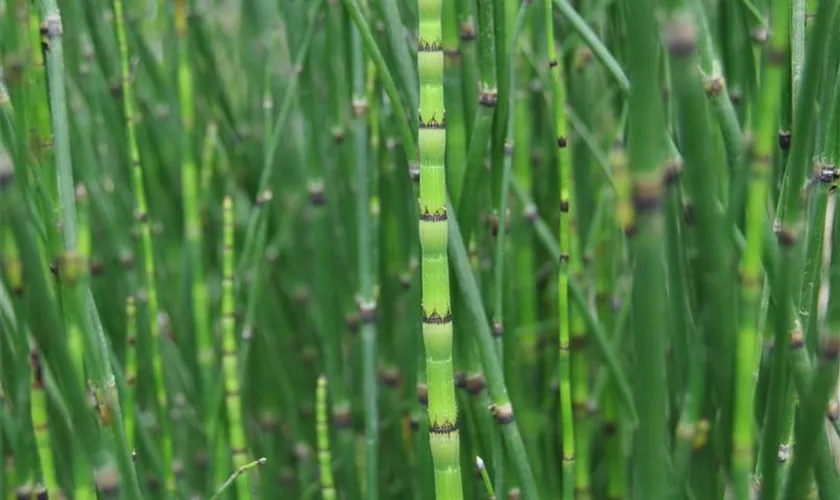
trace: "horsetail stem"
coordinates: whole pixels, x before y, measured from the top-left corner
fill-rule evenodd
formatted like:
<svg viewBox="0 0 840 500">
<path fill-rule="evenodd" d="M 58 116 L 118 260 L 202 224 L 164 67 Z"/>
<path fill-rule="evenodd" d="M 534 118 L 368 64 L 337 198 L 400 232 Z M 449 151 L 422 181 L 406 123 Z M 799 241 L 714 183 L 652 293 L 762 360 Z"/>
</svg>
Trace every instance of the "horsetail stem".
<svg viewBox="0 0 840 500">
<path fill-rule="evenodd" d="M 196 341 L 196 354 L 200 373 L 201 407 L 205 409 L 209 407 L 214 357 L 214 346 L 208 312 L 208 299 L 203 260 L 203 237 L 199 212 L 199 177 L 193 151 L 194 108 L 193 101 L 193 78 L 188 49 L 188 30 L 184 0 L 176 0 L 174 11 L 178 51 L 178 92 L 179 112 L 181 131 L 179 144 L 181 152 L 180 164 L 186 253 L 189 257 L 191 282 L 189 293 L 192 316 L 192 326 Z M 205 147 L 205 157 L 209 156 L 212 150 L 208 143 Z M 211 165 L 204 163 L 205 172 L 211 172 Z M 207 420 L 211 417 L 205 414 L 203 419 Z M 213 137 L 213 133 L 209 133 L 208 138 Z"/>
<path fill-rule="evenodd" d="M 32 425 L 34 430 L 40 464 L 40 469 L 46 488 L 47 496 L 57 497 L 59 493 L 52 448 L 48 426 L 47 399 L 44 380 L 42 361 L 36 348 L 30 353 L 31 369 L 31 401 L 30 399 Z"/>
<path fill-rule="evenodd" d="M 131 79 L 124 13 L 122 0 L 114 0 L 113 5 L 121 64 L 121 81 L 123 112 L 128 136 L 129 164 L 132 174 L 134 197 L 136 209 L 135 216 L 140 228 L 140 232 L 145 272 L 145 291 L 147 299 L 147 316 L 149 320 L 150 342 L 153 369 L 152 380 L 154 384 L 158 409 L 158 418 L 161 431 L 159 444 L 163 459 L 163 468 L 165 476 L 165 491 L 171 495 L 175 493 L 176 487 L 173 464 L 173 453 L 167 395 L 163 369 L 163 341 L 161 337 L 161 322 L 155 273 L 155 263 L 144 182 L 144 171 L 138 148 L 135 125 L 137 115 L 133 87 Z"/>
<path fill-rule="evenodd" d="M 569 228 L 570 216 L 571 166 L 569 160 L 568 143 L 565 112 L 566 98 L 562 57 L 558 57 L 555 42 L 552 0 L 545 0 L 545 9 L 550 14 L 545 17 L 545 27 L 547 43 L 547 57 L 552 80 L 553 102 L 553 123 L 558 151 L 557 160 L 557 167 L 559 174 L 560 203 L 559 232 L 560 258 L 557 281 L 558 292 L 559 354 L 560 379 L 559 388 L 560 412 L 562 439 L 563 498 L 567 500 L 574 497 L 575 435 L 572 405 L 569 306 L 569 268 L 570 252 L 575 251 L 570 244 L 570 232 Z"/>
<path fill-rule="evenodd" d="M 662 188 L 661 157 L 657 145 L 661 139 L 664 127 L 658 78 L 656 20 L 649 14 L 654 7 L 654 1 L 636 2 L 632 9 L 626 9 L 626 21 L 632 28 L 627 31 L 629 77 L 633 83 L 633 91 L 629 98 L 629 129 L 633 131 L 629 138 L 628 153 L 634 217 L 633 248 L 633 284 L 632 297 L 635 368 L 634 390 L 639 409 L 639 426 L 635 433 L 633 452 L 633 498 L 664 498 L 669 483 L 665 455 L 667 420 L 667 401 L 665 361 L 665 317 L 661 302 L 665 295 L 665 273 L 660 235 L 662 230 L 661 216 Z"/>
<path fill-rule="evenodd" d="M 359 284 L 358 304 L 361 327 L 366 449 L 365 460 L 366 482 L 366 499 L 377 500 L 379 496 L 378 474 L 379 470 L 379 445 L 380 441 L 377 380 L 378 350 L 377 305 L 374 287 L 374 245 L 376 230 L 371 211 L 371 162 L 369 158 L 368 112 L 369 106 L 365 81 L 367 69 L 366 59 L 359 30 L 352 27 L 351 38 L 353 57 L 352 77 L 353 89 L 352 107 L 355 121 L 353 129 L 356 183 L 356 199 L 357 249 Z"/>
<path fill-rule="evenodd" d="M 221 319 L 223 335 L 222 365 L 224 379 L 225 403 L 230 434 L 229 438 L 233 465 L 238 470 L 247 464 L 247 445 L 243 425 L 242 406 L 239 381 L 238 352 L 236 338 L 236 318 L 234 288 L 234 273 L 235 269 L 234 254 L 234 231 L 233 204 L 230 196 L 225 196 L 223 203 L 223 274 Z M 241 499 L 251 498 L 249 481 L 240 480 L 236 482 L 237 497 Z"/>
<path fill-rule="evenodd" d="M 137 391 L 136 387 L 137 377 L 137 320 L 135 299 L 133 295 L 126 298 L 126 374 L 125 372 L 127 392 L 123 399 L 123 403 L 126 426 L 126 433 L 130 448 L 134 451 L 136 448 L 136 413 Z"/>
<path fill-rule="evenodd" d="M 747 188 L 745 235 L 747 239 L 747 245 L 740 265 L 742 306 L 741 313 L 741 326 L 737 342 L 736 367 L 735 412 L 733 422 L 733 476 L 736 499 L 748 499 L 751 484 L 750 475 L 753 462 L 753 407 L 754 396 L 752 391 L 754 363 L 753 359 L 759 334 L 757 327 L 761 286 L 761 260 L 765 219 L 765 204 L 769 193 L 773 146 L 776 138 L 777 116 L 782 79 L 782 53 L 787 42 L 784 38 L 787 21 L 783 2 L 774 2 L 771 20 L 773 29 L 765 61 L 763 82 L 758 104 L 753 110 L 755 131 L 750 156 L 750 173 Z M 775 416 L 770 415 L 764 425 L 764 432 L 771 430 Z M 766 460 L 762 463 L 763 469 L 774 468 L 773 464 Z"/>
<path fill-rule="evenodd" d="M 324 375 L 320 375 L 317 380 L 316 397 L 316 425 L 320 480 L 322 496 L 323 500 L 334 500 L 336 497 L 336 491 L 333 478 L 330 447 L 329 436 L 328 404 L 327 399 L 327 380 Z"/>
<path fill-rule="evenodd" d="M 419 232 L 422 255 L 422 286 L 421 307 L 423 336 L 426 353 L 426 374 L 428 393 L 429 436 L 435 474 L 436 499 L 451 500 L 462 498 L 458 409 L 456 404 L 452 354 L 453 334 L 447 251 L 447 219 L 445 161 L 446 139 L 443 83 L 444 55 L 442 49 L 442 2 L 454 0 L 419 0 L 419 15 L 418 52 L 417 56 L 420 92 L 418 143 L 420 154 L 419 201 Z"/>
</svg>

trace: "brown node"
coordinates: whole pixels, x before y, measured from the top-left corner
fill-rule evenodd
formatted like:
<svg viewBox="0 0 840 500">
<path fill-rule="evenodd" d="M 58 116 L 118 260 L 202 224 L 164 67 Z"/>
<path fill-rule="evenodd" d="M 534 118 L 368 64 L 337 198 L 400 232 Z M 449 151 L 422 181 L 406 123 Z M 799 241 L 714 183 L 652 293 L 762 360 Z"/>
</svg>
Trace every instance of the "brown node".
<svg viewBox="0 0 840 500">
<path fill-rule="evenodd" d="M 789 247 L 795 244 L 797 239 L 797 233 L 793 228 L 782 227 L 777 230 L 776 233 L 777 238 L 780 245 L 785 247 Z"/>
<path fill-rule="evenodd" d="M 840 418 L 840 405 L 836 400 L 832 399 L 828 406 L 827 411 L 827 415 L 829 419 L 833 422 L 837 421 L 838 418 Z"/>
<path fill-rule="evenodd" d="M 539 214 L 537 206 L 533 203 L 529 203 L 525 208 L 524 212 L 524 216 L 526 220 L 530 223 L 536 222 L 539 218 Z"/>
<path fill-rule="evenodd" d="M 293 447 L 292 453 L 295 459 L 299 462 L 307 462 L 311 459 L 312 453 L 310 446 L 304 442 L 297 442 Z"/>
<path fill-rule="evenodd" d="M 569 213 L 570 207 L 569 200 L 567 199 L 561 199 L 560 202 L 560 211 L 563 213 Z"/>
<path fill-rule="evenodd" d="M 426 383 L 418 383 L 416 390 L 416 395 L 418 399 L 420 405 L 427 406 L 428 402 L 428 389 Z"/>
<path fill-rule="evenodd" d="M 448 217 L 447 211 L 448 210 L 444 207 L 438 209 L 431 213 L 427 208 L 422 211 L 419 216 L 420 221 L 427 222 L 435 222 L 446 221 Z"/>
<path fill-rule="evenodd" d="M 31 499 L 46 500 L 49 498 L 46 488 L 42 486 L 30 484 L 27 484 L 17 489 L 15 493 L 16 499 L 21 500 L 33 500 Z"/>
<path fill-rule="evenodd" d="M 792 136 L 792 132 L 788 130 L 780 130 L 778 133 L 778 139 L 780 148 L 784 151 L 788 151 L 791 146 Z"/>
<path fill-rule="evenodd" d="M 494 338 L 499 339 L 503 337 L 504 331 L 503 324 L 497 321 L 494 321 L 493 326 L 492 335 Z"/>
<path fill-rule="evenodd" d="M 120 483 L 119 475 L 115 469 L 109 467 L 96 473 L 94 478 L 97 491 L 98 491 L 104 495 L 114 495 L 119 491 Z"/>
<path fill-rule="evenodd" d="M 343 408 L 338 408 L 333 411 L 333 422 L 336 429 L 344 429 L 350 427 L 351 423 L 351 414 L 349 408 L 345 407 L 341 407 Z"/>
<path fill-rule="evenodd" d="M 722 93 L 725 88 L 725 81 L 723 77 L 719 76 L 715 76 L 706 80 L 704 84 L 704 90 L 707 96 L 712 97 L 718 96 Z"/>
<path fill-rule="evenodd" d="M 556 140 L 557 147 L 561 149 L 566 148 L 568 145 L 567 138 L 564 136 L 558 136 Z"/>
<path fill-rule="evenodd" d="M 792 350 L 799 349 L 805 346 L 805 341 L 803 332 L 798 328 L 790 333 L 789 344 L 789 348 Z"/>
<path fill-rule="evenodd" d="M 383 385 L 389 388 L 395 388 L 399 385 L 400 379 L 400 374 L 398 370 L 392 367 L 385 367 L 380 370 L 380 380 L 382 381 Z"/>
<path fill-rule="evenodd" d="M 666 186 L 670 186 L 677 182 L 680 177 L 682 173 L 683 168 L 683 164 L 681 160 L 677 159 L 673 159 L 665 164 L 664 168 L 663 177 L 663 184 Z"/>
<path fill-rule="evenodd" d="M 522 495 L 521 494 L 521 490 L 518 488 L 513 488 L 509 491 L 507 496 L 508 500 L 520 500 Z"/>
<path fill-rule="evenodd" d="M 419 421 L 417 417 L 413 415 L 409 417 L 409 424 L 411 431 L 415 431 L 419 429 Z"/>
<path fill-rule="evenodd" d="M 409 166 L 409 173 L 411 181 L 415 183 L 419 182 L 420 178 L 420 166 L 415 163 L 411 163 Z"/>
<path fill-rule="evenodd" d="M 92 276 L 97 276 L 101 274 L 104 270 L 104 264 L 101 259 L 97 257 L 92 257 L 90 265 L 90 272 Z"/>
<path fill-rule="evenodd" d="M 323 185 L 315 185 L 309 187 L 309 193 L 310 203 L 315 206 L 323 206 L 325 202 L 325 193 Z"/>
<path fill-rule="evenodd" d="M 482 372 L 476 372 L 478 373 L 471 374 L 466 378 L 465 385 L 467 392 L 471 395 L 476 395 L 480 393 L 486 386 L 485 380 L 484 376 Z"/>
<path fill-rule="evenodd" d="M 636 180 L 633 185 L 632 192 L 633 205 L 637 213 L 642 213 L 651 212 L 659 209 L 662 201 L 662 179 L 658 178 Z"/>
<path fill-rule="evenodd" d="M 377 320 L 377 308 L 376 303 L 372 301 L 368 302 L 360 301 L 358 306 L 359 308 L 359 319 L 362 324 L 375 324 Z"/>
<path fill-rule="evenodd" d="M 492 108 L 496 106 L 498 98 L 498 93 L 496 89 L 491 89 L 487 90 L 482 90 L 479 94 L 479 104 L 484 107 Z"/>
<path fill-rule="evenodd" d="M 359 321 L 359 316 L 354 313 L 348 313 L 345 317 L 345 322 L 347 326 L 349 334 L 354 334 L 358 333 Z"/>
<path fill-rule="evenodd" d="M 466 374 L 462 371 L 457 371 L 454 375 L 454 383 L 456 388 L 461 389 L 466 389 Z"/>
<path fill-rule="evenodd" d="M 840 338 L 833 336 L 824 337 L 822 341 L 821 352 L 821 357 L 823 362 L 830 363 L 836 361 L 840 352 Z"/>
<path fill-rule="evenodd" d="M 475 24 L 470 20 L 461 24 L 459 28 L 459 36 L 461 40 L 465 42 L 472 41 L 476 40 L 476 31 Z"/>
<path fill-rule="evenodd" d="M 691 17 L 685 16 L 681 16 L 671 20 L 665 28 L 665 40 L 672 55 L 676 57 L 687 57 L 691 55 L 697 47 L 697 29 Z"/>
<path fill-rule="evenodd" d="M 500 425 L 504 425 L 512 423 L 514 420 L 513 406 L 509 402 L 501 406 L 492 405 L 491 410 L 496 420 Z"/>
</svg>

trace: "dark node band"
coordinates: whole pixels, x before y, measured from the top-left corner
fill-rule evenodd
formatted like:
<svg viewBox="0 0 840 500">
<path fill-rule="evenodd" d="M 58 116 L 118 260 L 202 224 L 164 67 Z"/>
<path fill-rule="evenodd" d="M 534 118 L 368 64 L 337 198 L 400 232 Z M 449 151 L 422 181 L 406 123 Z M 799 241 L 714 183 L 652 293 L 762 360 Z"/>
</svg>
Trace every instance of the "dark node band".
<svg viewBox="0 0 840 500">
<path fill-rule="evenodd" d="M 498 339 L 502 338 L 504 333 L 504 329 L 502 323 L 498 322 L 494 322 L 493 325 L 492 335 L 493 337 Z"/>
<path fill-rule="evenodd" d="M 691 18 L 685 17 L 675 17 L 668 22 L 665 28 L 665 40 L 670 53 L 676 58 L 687 57 L 693 54 L 696 48 L 698 36 L 696 27 Z"/>
<path fill-rule="evenodd" d="M 792 132 L 785 130 L 780 130 L 778 134 L 779 145 L 782 150 L 785 151 L 789 150 L 791 146 L 792 136 Z"/>
<path fill-rule="evenodd" d="M 779 63 L 779 65 L 784 63 L 786 59 L 786 55 L 784 50 L 781 50 L 777 48 L 771 48 L 768 55 L 769 63 L 774 65 Z"/>
<path fill-rule="evenodd" d="M 797 238 L 797 234 L 793 229 L 787 228 L 780 228 L 777 232 L 777 238 L 780 245 L 787 247 L 793 246 L 796 242 Z"/>
<path fill-rule="evenodd" d="M 430 315 L 425 310 L 423 307 L 422 312 L 422 321 L 424 324 L 437 325 L 441 325 L 448 324 L 452 322 L 452 318 L 451 311 L 447 311 L 446 313 L 442 315 L 435 309 Z"/>
<path fill-rule="evenodd" d="M 671 161 L 666 164 L 664 168 L 663 179 L 663 184 L 666 186 L 670 186 L 677 182 L 681 175 L 682 174 L 683 166 L 682 162 L 678 160 L 674 161 Z"/>
<path fill-rule="evenodd" d="M 805 341 L 804 336 L 801 330 L 796 330 L 790 334 L 789 344 L 789 348 L 792 350 L 800 349 L 805 346 Z"/>
<path fill-rule="evenodd" d="M 493 407 L 492 410 L 495 418 L 498 424 L 502 425 L 506 425 L 514 422 L 514 417 L 513 410 L 512 406 L 508 403 L 500 407 Z"/>
<path fill-rule="evenodd" d="M 555 59 L 553 59 L 549 61 L 549 68 L 553 68 L 551 69 L 558 67 L 558 61 Z"/>
<path fill-rule="evenodd" d="M 377 308 L 375 303 L 361 303 L 359 306 L 359 318 L 362 324 L 375 324 L 377 320 Z"/>
<path fill-rule="evenodd" d="M 466 42 L 475 40 L 477 36 L 476 31 L 475 24 L 471 23 L 460 24 L 459 31 L 459 36 L 462 41 Z"/>
<path fill-rule="evenodd" d="M 446 208 L 445 207 L 432 212 L 431 212 L 426 209 L 421 212 L 419 217 L 420 221 L 427 222 L 435 222 L 446 221 L 448 216 Z"/>
<path fill-rule="evenodd" d="M 416 392 L 416 396 L 420 405 L 425 406 L 428 404 L 428 389 L 426 384 L 421 383 L 417 385 Z"/>
<path fill-rule="evenodd" d="M 418 41 L 418 52 L 438 52 L 442 51 L 442 46 L 440 41 L 427 41 L 422 39 Z"/>
<path fill-rule="evenodd" d="M 428 119 L 424 119 L 422 115 L 418 115 L 419 121 L 419 125 L 418 125 L 420 129 L 445 129 L 446 123 L 446 115 L 445 110 L 439 120 L 436 114 L 434 114 Z"/>
<path fill-rule="evenodd" d="M 316 187 L 310 188 L 309 193 L 310 203 L 315 206 L 321 206 L 325 204 L 325 192 L 323 187 Z"/>
<path fill-rule="evenodd" d="M 704 89 L 707 96 L 712 97 L 718 96 L 722 93 L 725 88 L 725 80 L 721 77 L 717 76 L 709 79 L 705 82 Z"/>
<path fill-rule="evenodd" d="M 456 388 L 462 389 L 466 389 L 466 375 L 463 371 L 459 371 L 454 374 L 454 383 Z"/>
<path fill-rule="evenodd" d="M 10 168 L 8 169 L 4 168 L 0 168 L 0 188 L 4 188 L 10 185 L 14 178 L 14 171 Z"/>
<path fill-rule="evenodd" d="M 429 432 L 433 434 L 443 435 L 453 433 L 458 431 L 459 426 L 457 420 L 454 422 L 446 421 L 442 423 L 432 422 L 429 426 Z"/>
<path fill-rule="evenodd" d="M 399 384 L 400 378 L 400 373 L 396 369 L 390 368 L 383 368 L 380 372 L 380 379 L 384 386 L 391 388 L 396 388 Z"/>
<path fill-rule="evenodd" d="M 556 140 L 557 147 L 561 149 L 566 148 L 568 144 L 567 142 L 567 138 L 564 136 L 558 136 Z"/>
<path fill-rule="evenodd" d="M 338 409 L 333 412 L 333 423 L 336 429 L 344 429 L 349 427 L 351 423 L 351 415 L 348 409 Z"/>
<path fill-rule="evenodd" d="M 346 315 L 345 320 L 349 333 L 356 334 L 358 330 L 360 319 L 359 315 L 350 313 Z"/>
<path fill-rule="evenodd" d="M 479 104 L 484 107 L 495 107 L 497 103 L 498 98 L 498 94 L 495 89 L 490 91 L 484 91 L 480 92 L 479 97 Z"/>
<path fill-rule="evenodd" d="M 821 353 L 821 357 L 823 362 L 830 363 L 836 361 L 840 352 L 840 338 L 834 337 L 833 336 L 824 339 L 822 344 Z"/>
<path fill-rule="evenodd" d="M 469 394 L 474 396 L 478 394 L 485 389 L 486 385 L 485 379 L 483 373 L 479 372 L 479 373 L 472 374 L 466 378 L 465 385 L 466 390 Z"/>
<path fill-rule="evenodd" d="M 644 182 L 639 181 L 634 184 L 633 189 L 632 199 L 634 207 L 637 213 L 649 213 L 660 209 L 662 202 L 662 185 L 660 179 Z"/>
<path fill-rule="evenodd" d="M 570 208 L 569 201 L 568 199 L 561 199 L 560 204 L 560 211 L 564 213 L 568 213 Z"/>
</svg>

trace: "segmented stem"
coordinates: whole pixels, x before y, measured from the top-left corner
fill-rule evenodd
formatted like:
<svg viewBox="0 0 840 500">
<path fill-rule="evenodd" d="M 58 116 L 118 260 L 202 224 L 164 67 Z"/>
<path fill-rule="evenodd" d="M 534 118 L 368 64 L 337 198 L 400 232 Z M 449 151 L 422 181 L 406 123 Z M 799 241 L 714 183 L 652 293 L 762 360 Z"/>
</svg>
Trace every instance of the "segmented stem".
<svg viewBox="0 0 840 500">
<path fill-rule="evenodd" d="M 165 490 L 172 495 L 176 488 L 173 463 L 173 452 L 166 390 L 163 369 L 163 347 L 161 336 L 160 314 L 155 274 L 155 266 L 148 210 L 144 185 L 144 172 L 139 153 L 135 125 L 135 100 L 131 77 L 125 25 L 123 4 L 122 0 L 114 0 L 114 12 L 121 63 L 121 80 L 123 109 L 126 126 L 136 208 L 135 216 L 140 227 L 145 273 L 145 283 L 149 321 L 153 370 L 152 378 L 154 383 L 158 407 L 158 415 L 161 432 L 160 440 L 165 478 Z"/>
<path fill-rule="evenodd" d="M 443 78 L 444 55 L 441 47 L 442 35 L 441 28 L 442 2 L 451 0 L 419 0 L 419 29 L 418 69 L 420 85 L 420 99 L 418 143 L 420 154 L 419 203 L 419 229 L 422 257 L 422 292 L 421 307 L 423 336 L 426 353 L 426 379 L 428 390 L 428 409 L 430 444 L 434 467 L 436 496 L 439 500 L 462 499 L 460 459 L 460 442 L 452 357 L 453 332 L 447 249 L 448 235 L 446 196 L 445 157 L 446 141 Z"/>
<path fill-rule="evenodd" d="M 572 250 L 570 243 L 571 234 L 569 229 L 570 211 L 571 167 L 569 157 L 565 112 L 566 94 L 563 79 L 563 69 L 562 58 L 558 56 L 555 44 L 552 0 L 545 0 L 545 8 L 549 15 L 545 16 L 545 25 L 547 45 L 547 57 L 552 79 L 553 93 L 554 129 L 558 151 L 557 166 L 559 171 L 560 193 L 559 241 L 560 249 L 560 258 L 557 281 L 558 286 L 559 356 L 560 370 L 559 379 L 562 443 L 563 494 L 565 499 L 572 498 L 574 490 L 574 471 L 575 449 L 571 385 L 570 333 L 569 311 L 569 255 Z"/>
<path fill-rule="evenodd" d="M 243 425 L 243 419 L 239 381 L 239 373 L 236 336 L 236 317 L 234 293 L 234 231 L 233 204 L 229 195 L 223 200 L 223 256 L 222 315 L 223 345 L 222 358 L 226 409 L 229 428 L 229 436 L 233 465 L 237 470 L 247 465 L 247 445 Z M 241 480 L 236 482 L 237 497 L 241 499 L 250 498 L 250 475 L 247 480 Z"/>
<path fill-rule="evenodd" d="M 331 455 L 329 439 L 329 430 L 327 392 L 327 379 L 323 374 L 318 377 L 316 392 L 316 424 L 318 455 L 322 496 L 323 500 L 335 500 L 336 494 L 332 470 Z"/>
<path fill-rule="evenodd" d="M 57 498 L 59 489 L 56 474 L 52 448 L 48 426 L 47 400 L 43 370 L 40 353 L 34 348 L 30 355 L 31 367 L 31 388 L 30 403 L 32 424 L 35 436 L 41 472 L 48 496 L 52 498 Z"/>
</svg>

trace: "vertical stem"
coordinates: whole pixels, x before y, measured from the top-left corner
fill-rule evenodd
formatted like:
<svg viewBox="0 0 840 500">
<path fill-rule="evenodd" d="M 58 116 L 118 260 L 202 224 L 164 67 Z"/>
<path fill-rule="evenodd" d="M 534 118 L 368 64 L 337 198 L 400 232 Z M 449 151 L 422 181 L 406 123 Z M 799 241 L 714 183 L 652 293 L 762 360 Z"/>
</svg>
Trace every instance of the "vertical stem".
<svg viewBox="0 0 840 500">
<path fill-rule="evenodd" d="M 463 496 L 460 463 L 460 439 L 458 429 L 458 412 L 455 399 L 452 351 L 453 334 L 447 249 L 447 221 L 445 160 L 446 138 L 443 86 L 442 15 L 442 2 L 455 0 L 419 0 L 420 15 L 418 41 L 418 72 L 420 80 L 420 101 L 418 142 L 420 153 L 419 226 L 422 255 L 422 290 L 421 309 L 426 357 L 426 369 L 430 442 L 435 473 L 435 489 L 438 500 L 459 499 Z"/>
<path fill-rule="evenodd" d="M 221 309 L 223 337 L 222 364 L 224 381 L 226 409 L 230 435 L 230 444 L 233 466 L 238 470 L 247 464 L 247 445 L 242 420 L 241 397 L 239 383 L 239 374 L 236 337 L 236 317 L 234 293 L 234 231 L 233 206 L 230 196 L 225 196 L 223 203 L 223 266 L 222 305 Z M 247 480 L 236 481 L 237 496 L 240 500 L 250 498 L 250 474 Z"/>
<path fill-rule="evenodd" d="M 171 495 L 175 493 L 176 487 L 173 464 L 173 455 L 167 395 L 163 370 L 163 343 L 161 339 L 161 323 L 155 274 L 155 261 L 149 224 L 149 216 L 144 185 L 144 173 L 137 142 L 135 124 L 135 104 L 133 86 L 131 80 L 129 60 L 122 0 L 114 0 L 114 14 L 116 22 L 121 62 L 121 79 L 123 110 L 128 136 L 128 143 L 136 209 L 135 216 L 140 227 L 145 273 L 145 283 L 147 298 L 147 308 L 151 333 L 151 346 L 153 369 L 152 379 L 154 384 L 158 407 L 158 419 L 161 430 L 160 441 L 165 479 L 165 491 Z"/>
<path fill-rule="evenodd" d="M 574 493 L 574 472 L 575 450 L 573 410 L 572 406 L 569 305 L 569 264 L 571 248 L 569 226 L 570 212 L 571 168 L 569 157 L 565 112 L 566 100 L 563 65 L 563 58 L 557 55 L 552 4 L 551 0 L 545 0 L 545 24 L 548 62 L 553 84 L 553 122 L 558 152 L 557 158 L 560 186 L 560 205 L 559 232 L 560 258 L 557 282 L 558 298 L 560 385 L 559 383 L 561 418 L 562 444 L 563 499 L 571 499 Z"/>
<path fill-rule="evenodd" d="M 366 499 L 375 500 L 379 498 L 379 422 L 377 372 L 378 334 L 376 322 L 376 300 L 374 296 L 374 231 L 371 216 L 371 171 L 368 150 L 368 105 L 365 83 L 366 59 L 358 29 L 352 29 L 351 36 L 353 63 L 353 94 L 352 103 L 355 120 L 354 129 L 354 145 L 356 180 L 356 221 L 357 225 L 359 289 L 358 303 L 361 325 L 363 386 L 365 422 L 365 443 Z"/>
<path fill-rule="evenodd" d="M 329 438 L 329 430 L 327 392 L 327 380 L 325 375 L 318 376 L 316 392 L 316 423 L 317 447 L 321 487 L 322 496 L 323 500 L 333 500 L 337 497 L 333 479 Z"/>
<path fill-rule="evenodd" d="M 634 261 L 632 304 L 634 350 L 636 362 L 634 387 L 639 416 L 639 425 L 635 433 L 633 467 L 633 498 L 665 498 L 669 481 L 666 459 L 667 400 L 665 356 L 665 313 L 662 299 L 666 296 L 662 230 L 663 175 L 659 146 L 664 128 L 660 91 L 656 18 L 650 15 L 654 7 L 654 1 L 645 0 L 626 7 L 628 57 L 629 76 L 634 85 L 629 100 L 629 128 L 632 132 L 629 138 L 628 149 L 634 223 L 632 250 Z"/>
</svg>

